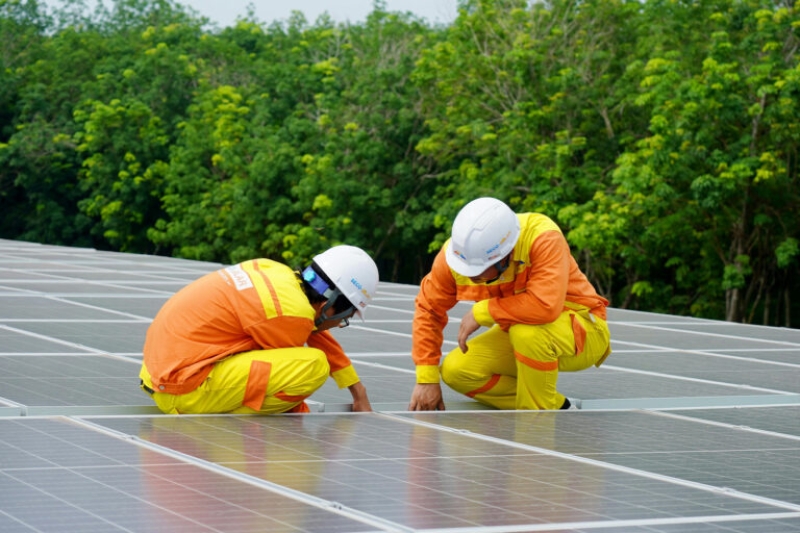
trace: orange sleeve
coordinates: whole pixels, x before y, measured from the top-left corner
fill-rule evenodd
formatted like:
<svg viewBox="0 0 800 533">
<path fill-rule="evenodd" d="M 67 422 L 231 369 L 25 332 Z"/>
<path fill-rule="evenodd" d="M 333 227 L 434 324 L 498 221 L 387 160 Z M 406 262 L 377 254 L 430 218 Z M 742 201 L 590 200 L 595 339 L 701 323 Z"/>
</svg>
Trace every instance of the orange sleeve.
<svg viewBox="0 0 800 533">
<path fill-rule="evenodd" d="M 412 325 L 412 358 L 416 365 L 438 366 L 441 356 L 441 349 L 443 341 L 443 331 L 448 322 L 447 312 L 457 303 L 456 291 L 456 283 L 446 262 L 442 248 L 435 258 L 432 269 L 422 280 L 418 294 L 415 301 L 415 313 Z"/>
<path fill-rule="evenodd" d="M 329 331 L 313 332 L 308 338 L 307 343 L 308 346 L 323 351 L 326 355 L 330 368 L 330 374 L 334 379 L 340 388 L 349 387 L 360 380 L 349 358 L 345 353 L 341 346 Z"/>
<path fill-rule="evenodd" d="M 558 231 L 546 231 L 536 238 L 530 249 L 530 265 L 524 292 L 501 298 L 492 298 L 487 305 L 489 313 L 496 323 L 505 329 L 514 324 L 541 324 L 553 322 L 564 309 L 570 277 L 571 255 L 567 241 Z"/>
</svg>

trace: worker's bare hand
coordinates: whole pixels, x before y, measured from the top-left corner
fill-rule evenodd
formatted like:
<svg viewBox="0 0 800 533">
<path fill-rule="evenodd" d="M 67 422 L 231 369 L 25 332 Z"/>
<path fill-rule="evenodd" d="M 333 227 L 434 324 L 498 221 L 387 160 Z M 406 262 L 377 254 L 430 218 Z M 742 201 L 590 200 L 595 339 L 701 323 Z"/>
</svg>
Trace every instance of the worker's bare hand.
<svg viewBox="0 0 800 533">
<path fill-rule="evenodd" d="M 372 411 L 370 401 L 369 401 L 366 389 L 360 381 L 348 387 L 354 400 L 353 401 L 352 410 L 355 412 L 368 412 Z"/>
<path fill-rule="evenodd" d="M 445 406 L 442 395 L 441 386 L 439 383 L 418 383 L 414 388 L 408 408 L 409 411 L 416 411 L 445 410 Z"/>
<path fill-rule="evenodd" d="M 459 347 L 463 353 L 466 353 L 468 349 L 467 344 L 467 340 L 470 335 L 480 328 L 480 327 L 475 318 L 471 309 L 470 309 L 461 320 L 458 335 L 458 343 Z"/>
<path fill-rule="evenodd" d="M 366 398 L 362 400 L 354 401 L 352 408 L 353 412 L 372 412 L 370 401 Z"/>
</svg>

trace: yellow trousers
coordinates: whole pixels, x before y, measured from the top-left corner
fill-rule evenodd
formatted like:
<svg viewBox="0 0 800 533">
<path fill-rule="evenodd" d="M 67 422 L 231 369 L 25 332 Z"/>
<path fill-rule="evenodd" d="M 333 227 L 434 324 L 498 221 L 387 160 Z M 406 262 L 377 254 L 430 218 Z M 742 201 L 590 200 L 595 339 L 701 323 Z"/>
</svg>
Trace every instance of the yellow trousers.
<svg viewBox="0 0 800 533">
<path fill-rule="evenodd" d="M 610 336 L 607 323 L 584 309 L 564 311 L 555 322 L 541 325 L 518 324 L 510 327 L 507 332 L 496 326 L 468 341 L 468 350 L 465 354 L 458 348 L 450 352 L 443 360 L 441 367 L 442 380 L 451 388 L 480 402 L 501 409 L 560 409 L 566 398 L 556 390 L 559 371 L 579 371 L 594 365 L 599 367 L 610 353 Z"/>
<path fill-rule="evenodd" d="M 233 355 L 216 363 L 206 379 L 197 389 L 185 394 L 177 395 L 155 392 L 151 396 L 160 410 L 168 414 L 231 413 L 248 413 L 271 414 L 294 410 L 303 412 L 305 405 L 304 400 L 325 383 L 330 371 L 326 356 L 321 350 L 305 347 L 296 347 L 245 352 Z M 143 364 L 139 375 L 144 386 L 153 389 L 150 374 Z"/>
</svg>

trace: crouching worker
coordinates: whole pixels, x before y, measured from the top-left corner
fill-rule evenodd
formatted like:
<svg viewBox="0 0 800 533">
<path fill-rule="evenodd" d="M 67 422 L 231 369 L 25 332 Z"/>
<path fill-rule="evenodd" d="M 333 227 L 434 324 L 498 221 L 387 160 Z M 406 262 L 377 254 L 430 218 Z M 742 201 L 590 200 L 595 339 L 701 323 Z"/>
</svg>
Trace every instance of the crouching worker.
<svg viewBox="0 0 800 533">
<path fill-rule="evenodd" d="M 551 219 L 540 213 L 515 214 L 505 203 L 493 198 L 479 198 L 467 204 L 458 214 L 453 224 L 451 237 L 436 256 L 431 271 L 421 282 L 413 324 L 412 355 L 416 365 L 417 382 L 409 406 L 410 410 L 445 409 L 439 377 L 453 389 L 482 403 L 501 409 L 569 409 L 572 403 L 556 389 L 559 372 L 577 371 L 601 365 L 610 352 L 610 334 L 605 318 L 608 301 L 599 295 L 579 268 L 560 229 Z M 448 321 L 448 311 L 460 301 L 476 302 L 461 320 L 457 337 L 458 345 L 440 363 L 443 331 Z M 489 329 L 470 338 L 482 325 Z"/>
<path fill-rule="evenodd" d="M 308 412 L 305 400 L 332 376 L 340 388 L 348 387 L 353 399 L 353 411 L 371 411 L 366 390 L 342 348 L 328 329 L 346 326 L 356 313 L 360 317 L 374 295 L 378 284 L 378 270 L 373 260 L 362 249 L 342 244 L 314 257 L 312 263 L 300 273 L 269 259 L 254 259 L 207 274 L 179 291 L 160 310 L 147 332 L 140 375 L 142 389 L 151 396 L 161 411 L 171 414 L 188 413 L 255 413 Z"/>
</svg>

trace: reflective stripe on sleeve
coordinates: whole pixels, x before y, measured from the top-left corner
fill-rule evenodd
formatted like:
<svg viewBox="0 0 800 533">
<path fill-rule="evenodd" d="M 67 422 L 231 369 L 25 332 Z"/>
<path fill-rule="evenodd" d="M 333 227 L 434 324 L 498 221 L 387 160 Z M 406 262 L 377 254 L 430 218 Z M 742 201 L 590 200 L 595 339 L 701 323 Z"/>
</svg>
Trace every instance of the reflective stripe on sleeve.
<svg viewBox="0 0 800 533">
<path fill-rule="evenodd" d="M 264 309 L 266 318 L 273 318 L 282 315 L 281 305 L 274 287 L 269 279 L 260 269 L 256 260 L 252 260 L 243 264 L 243 268 L 248 274 L 253 283 L 258 294 Z"/>
</svg>

